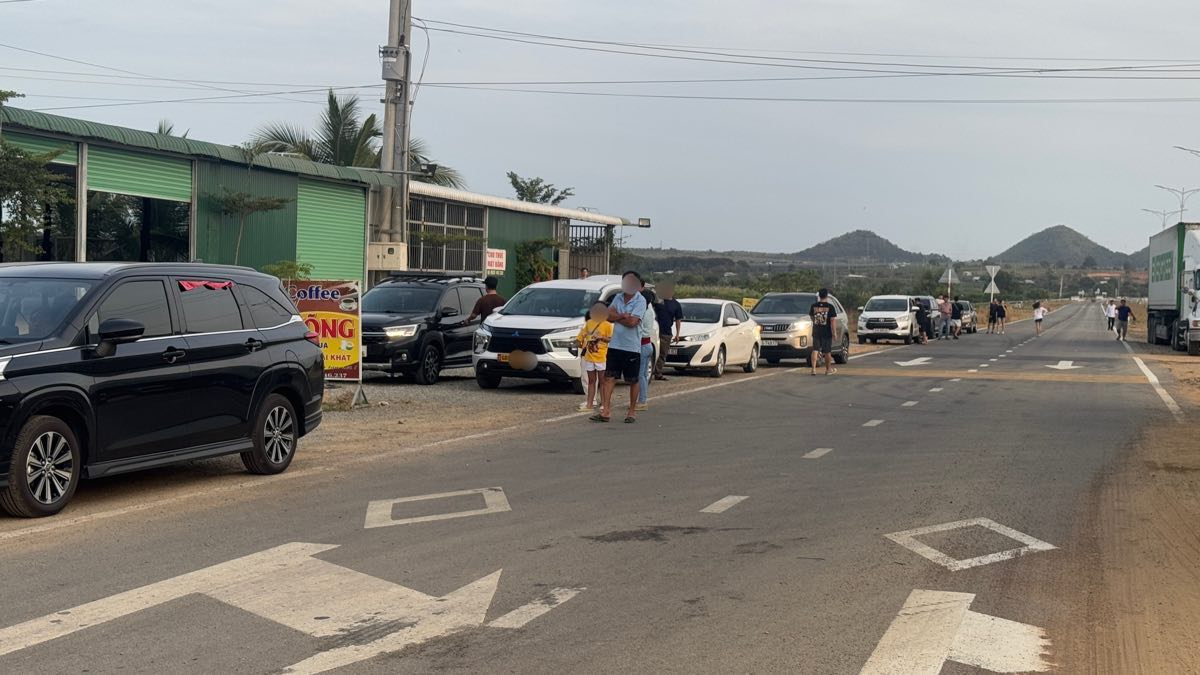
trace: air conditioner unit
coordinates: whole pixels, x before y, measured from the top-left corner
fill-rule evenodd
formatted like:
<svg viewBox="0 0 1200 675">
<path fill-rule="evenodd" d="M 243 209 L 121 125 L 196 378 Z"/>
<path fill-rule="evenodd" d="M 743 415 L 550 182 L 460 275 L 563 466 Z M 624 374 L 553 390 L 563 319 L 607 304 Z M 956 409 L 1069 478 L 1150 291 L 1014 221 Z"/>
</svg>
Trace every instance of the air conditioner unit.
<svg viewBox="0 0 1200 675">
<path fill-rule="evenodd" d="M 402 242 L 381 242 L 368 244 L 368 270 L 403 271 L 408 270 L 408 263 L 407 244 Z"/>
</svg>

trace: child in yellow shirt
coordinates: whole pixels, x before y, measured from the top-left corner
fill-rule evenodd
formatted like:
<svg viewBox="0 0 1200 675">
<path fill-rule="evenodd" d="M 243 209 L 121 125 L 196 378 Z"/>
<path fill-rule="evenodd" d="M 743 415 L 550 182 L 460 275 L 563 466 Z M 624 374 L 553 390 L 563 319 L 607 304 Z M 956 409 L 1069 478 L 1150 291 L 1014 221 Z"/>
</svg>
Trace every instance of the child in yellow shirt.
<svg viewBox="0 0 1200 675">
<path fill-rule="evenodd" d="M 609 342 L 611 341 L 613 333 L 613 325 L 608 319 L 608 306 L 598 301 L 589 309 L 589 318 L 576 338 L 581 350 L 585 374 L 587 381 L 587 401 L 580 404 L 579 411 L 591 411 L 595 405 L 597 392 L 605 370 Z"/>
</svg>

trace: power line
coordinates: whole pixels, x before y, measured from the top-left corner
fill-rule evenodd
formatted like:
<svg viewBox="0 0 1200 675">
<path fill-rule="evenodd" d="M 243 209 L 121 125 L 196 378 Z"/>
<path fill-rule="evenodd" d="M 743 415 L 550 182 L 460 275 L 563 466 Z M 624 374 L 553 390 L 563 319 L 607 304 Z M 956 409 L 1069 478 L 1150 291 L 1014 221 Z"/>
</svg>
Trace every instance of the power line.
<svg viewBox="0 0 1200 675">
<path fill-rule="evenodd" d="M 251 92 L 216 96 L 185 98 L 129 101 L 120 103 L 115 103 L 72 106 L 63 106 L 37 109 L 43 112 L 51 111 L 93 108 L 122 107 L 132 105 L 202 102 L 256 97 L 271 96 L 282 94 L 301 94 L 334 90 L 356 89 L 367 88 L 362 86 L 350 86 L 346 87 L 323 87 L 307 89 L 301 89 L 278 92 Z M 313 101 L 296 100 L 295 102 L 306 103 L 313 103 Z"/>
</svg>

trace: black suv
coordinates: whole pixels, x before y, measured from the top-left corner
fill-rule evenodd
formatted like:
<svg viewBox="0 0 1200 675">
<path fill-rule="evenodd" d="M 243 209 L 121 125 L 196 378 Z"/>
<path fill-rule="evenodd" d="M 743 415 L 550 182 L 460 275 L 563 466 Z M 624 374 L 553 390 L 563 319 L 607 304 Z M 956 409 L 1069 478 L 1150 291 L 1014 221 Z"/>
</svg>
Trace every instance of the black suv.
<svg viewBox="0 0 1200 675">
<path fill-rule="evenodd" d="M 365 368 L 395 374 L 411 374 L 418 383 L 426 385 L 437 383 L 443 368 L 470 367 L 472 359 L 474 335 L 480 324 L 478 317 L 469 324 L 465 322 L 477 302 L 485 293 L 482 279 L 467 277 L 445 277 L 419 273 L 415 274 L 397 274 L 371 288 L 362 298 L 363 345 L 366 352 L 364 362 Z"/>
<path fill-rule="evenodd" d="M 27 517 L 51 515 L 65 508 L 80 480 L 238 452 L 251 473 L 272 474 L 284 471 L 292 460 L 298 438 L 319 425 L 323 392 L 323 361 L 316 334 L 309 331 L 275 278 L 244 268 L 188 263 L 16 263 L 0 265 L 0 505 L 8 514 Z"/>
</svg>

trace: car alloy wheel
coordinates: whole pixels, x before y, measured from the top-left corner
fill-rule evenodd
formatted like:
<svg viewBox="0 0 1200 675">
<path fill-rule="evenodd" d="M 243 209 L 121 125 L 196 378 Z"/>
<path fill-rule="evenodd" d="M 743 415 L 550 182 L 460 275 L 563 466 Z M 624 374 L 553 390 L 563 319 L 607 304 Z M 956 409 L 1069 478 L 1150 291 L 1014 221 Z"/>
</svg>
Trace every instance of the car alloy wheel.
<svg viewBox="0 0 1200 675">
<path fill-rule="evenodd" d="M 295 426 L 291 411 L 283 406 L 276 406 L 268 412 L 264 426 L 264 448 L 267 459 L 274 464 L 283 463 L 293 452 L 295 445 Z"/>
<path fill-rule="evenodd" d="M 66 438 L 56 431 L 48 431 L 38 436 L 33 443 L 26 459 L 26 480 L 33 497 L 40 503 L 48 506 L 56 503 L 63 498 L 73 478 L 75 467 L 70 446 Z"/>
</svg>

